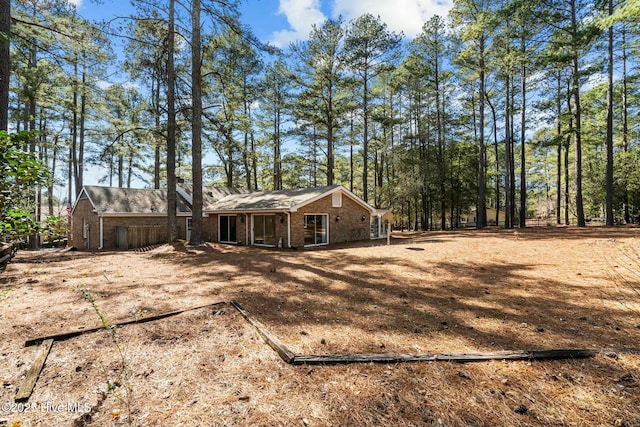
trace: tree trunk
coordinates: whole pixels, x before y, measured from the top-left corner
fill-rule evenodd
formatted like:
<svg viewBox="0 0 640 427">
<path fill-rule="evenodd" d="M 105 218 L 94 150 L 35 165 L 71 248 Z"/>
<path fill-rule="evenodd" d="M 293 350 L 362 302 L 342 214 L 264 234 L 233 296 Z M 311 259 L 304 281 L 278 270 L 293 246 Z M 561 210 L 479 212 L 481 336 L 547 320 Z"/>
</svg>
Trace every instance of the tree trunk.
<svg viewBox="0 0 640 427">
<path fill-rule="evenodd" d="M 10 69 L 10 45 L 9 38 L 2 36 L 10 34 L 11 20 L 11 4 L 10 0 L 0 0 L 0 130 L 8 131 L 8 127 L 9 91 Z"/>
<path fill-rule="evenodd" d="M 614 179 L 613 162 L 613 92 L 614 88 L 613 83 L 613 24 L 608 28 L 608 59 L 607 63 L 608 67 L 607 121 L 606 140 L 606 226 L 614 226 L 613 205 L 613 181 Z M 613 13 L 613 0 L 608 0 L 608 14 L 610 17 Z"/>
<path fill-rule="evenodd" d="M 520 136 L 521 144 L 521 151 L 520 196 L 520 207 L 519 224 L 520 228 L 526 227 L 527 207 L 527 193 L 526 170 L 526 89 L 527 72 L 526 65 L 522 63 L 521 72 L 521 89 L 522 93 L 521 108 L 521 132 Z M 521 39 L 521 52 L 524 56 L 526 52 L 525 43 L 524 39 Z"/>
<path fill-rule="evenodd" d="M 578 53 L 573 51 L 572 65 L 573 93 L 575 113 L 574 111 L 575 124 L 576 176 L 576 203 L 577 225 L 585 228 L 586 224 L 584 213 L 582 187 L 582 146 L 581 123 L 580 85 L 580 74 Z M 572 0 L 571 3 L 572 25 L 573 33 L 577 38 L 577 20 L 576 1 Z"/>
<path fill-rule="evenodd" d="M 153 106 L 155 123 L 155 130 L 153 138 L 155 142 L 154 155 L 154 188 L 159 190 L 160 186 L 161 153 L 161 145 L 158 136 L 161 124 L 159 110 L 160 112 L 160 89 L 161 85 L 160 78 L 160 73 L 156 71 L 154 74 L 154 83 L 152 83 L 153 88 L 152 88 L 154 104 Z"/>
<path fill-rule="evenodd" d="M 485 117 L 485 80 L 484 51 L 484 38 L 480 44 L 480 59 L 479 82 L 479 108 L 478 141 L 479 145 L 478 160 L 478 195 L 477 218 L 476 228 L 481 229 L 485 228 L 486 222 L 486 194 L 485 171 L 486 166 L 485 161 L 484 123 Z"/>
<path fill-rule="evenodd" d="M 85 64 L 83 64 L 82 79 L 82 83 L 80 95 L 80 108 L 79 127 L 78 150 L 78 172 L 76 186 L 76 191 L 79 193 L 83 186 L 84 182 L 83 178 L 84 174 L 84 151 L 85 147 L 86 113 L 86 102 L 87 98 L 86 89 L 86 73 Z"/>
<path fill-rule="evenodd" d="M 505 228 L 513 228 L 515 220 L 515 211 L 514 206 L 515 202 L 513 189 L 515 185 L 514 178 L 514 160 L 512 126 L 513 113 L 512 90 L 513 81 L 508 74 L 505 84 L 506 88 L 505 97 Z"/>
<path fill-rule="evenodd" d="M 175 82 L 176 78 L 175 73 L 174 53 L 175 47 L 175 0 L 169 0 L 168 44 L 167 73 L 167 162 L 167 188 L 168 238 L 169 242 L 175 241 L 177 237 L 177 201 L 175 165 L 176 159 L 176 122 L 175 99 Z"/>
<path fill-rule="evenodd" d="M 627 65 L 626 36 L 626 26 L 623 22 L 621 36 L 622 34 L 622 104 L 623 120 L 622 127 L 623 149 L 625 156 L 623 186 L 624 219 L 627 224 L 631 222 L 631 218 L 629 206 L 629 195 L 627 171 L 627 164 L 628 160 L 626 154 L 628 151 L 629 134 L 628 117 L 628 88 Z"/>
<path fill-rule="evenodd" d="M 192 57 L 192 100 L 193 104 L 192 109 L 192 169 L 193 185 L 192 198 L 193 202 L 192 209 L 192 228 L 189 245 L 196 246 L 203 244 L 202 228 L 203 224 L 202 215 L 203 194 L 202 167 L 202 104 L 201 47 L 200 0 L 192 0 L 192 37 L 191 41 Z"/>
<path fill-rule="evenodd" d="M 557 128 L 557 171 L 556 186 L 557 190 L 556 207 L 556 224 L 561 225 L 561 213 L 562 193 L 561 189 L 562 185 L 562 167 L 561 169 L 562 161 L 562 140 L 561 136 L 562 130 L 561 113 L 562 115 L 561 95 L 561 75 L 558 71 L 557 78 L 557 95 L 556 112 L 557 120 L 556 124 Z"/>
<path fill-rule="evenodd" d="M 368 200 L 368 118 L 368 75 L 366 67 L 364 71 L 363 82 L 363 155 L 363 199 L 366 203 Z"/>
</svg>

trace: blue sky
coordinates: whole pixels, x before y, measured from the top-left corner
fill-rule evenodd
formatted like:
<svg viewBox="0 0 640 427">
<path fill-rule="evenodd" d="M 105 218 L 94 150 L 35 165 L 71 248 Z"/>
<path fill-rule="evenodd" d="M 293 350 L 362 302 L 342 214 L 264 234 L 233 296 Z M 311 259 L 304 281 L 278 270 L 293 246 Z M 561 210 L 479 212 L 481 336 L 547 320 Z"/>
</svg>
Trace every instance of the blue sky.
<svg viewBox="0 0 640 427">
<path fill-rule="evenodd" d="M 445 16 L 450 8 L 453 0 L 241 0 L 242 21 L 251 27 L 254 32 L 262 41 L 271 43 L 279 47 L 287 47 L 290 42 L 306 39 L 313 24 L 318 24 L 329 18 L 336 18 L 341 15 L 348 21 L 368 12 L 379 17 L 387 24 L 389 29 L 396 32 L 403 32 L 407 37 L 412 38 L 419 33 L 424 22 L 435 14 Z M 69 0 L 78 5 L 79 14 L 89 19 L 111 19 L 116 16 L 125 16 L 133 10 L 128 0 L 102 0 L 100 5 L 88 0 Z"/>
<path fill-rule="evenodd" d="M 366 13 L 370 13 L 381 18 L 391 31 L 404 33 L 407 38 L 413 38 L 420 32 L 423 24 L 435 14 L 446 16 L 453 0 L 241 0 L 241 21 L 250 27 L 254 33 L 261 41 L 285 48 L 292 42 L 307 39 L 313 24 L 321 24 L 326 18 L 335 18 L 342 16 L 347 22 Z M 132 15 L 135 11 L 128 0 L 68 0 L 77 6 L 78 13 L 86 19 L 95 20 L 111 20 Z M 99 185 L 98 178 L 106 172 L 100 168 L 92 167 L 85 172 L 85 185 Z M 205 158 L 204 164 L 218 163 L 209 152 Z M 133 187 L 142 187 L 146 185 L 134 178 Z M 117 46 L 118 41 L 114 40 Z"/>
</svg>

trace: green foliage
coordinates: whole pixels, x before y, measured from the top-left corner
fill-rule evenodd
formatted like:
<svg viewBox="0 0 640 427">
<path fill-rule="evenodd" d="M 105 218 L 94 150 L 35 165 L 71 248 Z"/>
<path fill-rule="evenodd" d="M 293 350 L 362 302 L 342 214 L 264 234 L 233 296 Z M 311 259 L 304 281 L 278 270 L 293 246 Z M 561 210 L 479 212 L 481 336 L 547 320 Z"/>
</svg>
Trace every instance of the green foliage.
<svg viewBox="0 0 640 427">
<path fill-rule="evenodd" d="M 48 216 L 45 220 L 41 222 L 40 226 L 41 230 L 44 234 L 45 241 L 52 244 L 65 238 L 67 233 L 67 218 L 58 216 Z"/>
<path fill-rule="evenodd" d="M 39 161 L 35 153 L 27 152 L 22 148 L 29 144 L 30 139 L 34 137 L 33 133 L 25 132 L 10 134 L 0 130 L 0 240 L 16 241 L 38 231 L 39 227 L 31 213 L 30 204 L 26 195 L 34 191 L 35 186 L 46 183 L 48 172 L 46 165 Z"/>
</svg>

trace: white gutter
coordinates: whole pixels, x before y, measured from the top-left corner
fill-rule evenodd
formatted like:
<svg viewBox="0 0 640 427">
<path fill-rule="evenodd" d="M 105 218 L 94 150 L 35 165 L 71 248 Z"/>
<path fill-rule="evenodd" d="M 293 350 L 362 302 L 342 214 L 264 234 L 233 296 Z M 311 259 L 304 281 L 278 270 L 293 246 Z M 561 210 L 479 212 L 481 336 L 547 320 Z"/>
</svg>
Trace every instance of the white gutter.
<svg viewBox="0 0 640 427">
<path fill-rule="evenodd" d="M 287 222 L 288 220 L 287 229 L 287 235 L 288 241 L 287 239 L 288 247 L 289 248 L 291 248 L 291 216 L 290 212 L 286 212 L 287 216 Z"/>
<path fill-rule="evenodd" d="M 245 245 L 250 246 L 251 244 L 251 236 L 249 236 L 249 217 L 247 213 L 245 211 L 244 215 L 245 221 Z"/>
<path fill-rule="evenodd" d="M 96 249 L 101 250 L 103 249 L 104 237 L 104 233 L 103 216 L 99 216 L 99 247 Z"/>
</svg>

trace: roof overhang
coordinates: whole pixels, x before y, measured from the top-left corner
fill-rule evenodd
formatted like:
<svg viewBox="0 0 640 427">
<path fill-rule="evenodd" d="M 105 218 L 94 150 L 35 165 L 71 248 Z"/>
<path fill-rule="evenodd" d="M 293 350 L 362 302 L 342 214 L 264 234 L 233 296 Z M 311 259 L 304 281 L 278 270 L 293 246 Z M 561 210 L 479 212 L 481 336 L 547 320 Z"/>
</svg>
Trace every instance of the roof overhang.
<svg viewBox="0 0 640 427">
<path fill-rule="evenodd" d="M 341 192 L 353 200 L 371 213 L 375 210 L 375 209 L 362 199 L 346 188 L 340 185 L 336 187 L 325 192 L 315 196 L 299 204 L 294 206 L 289 209 L 290 212 L 297 212 L 301 208 L 316 201 L 333 194 L 337 192 Z"/>
</svg>

